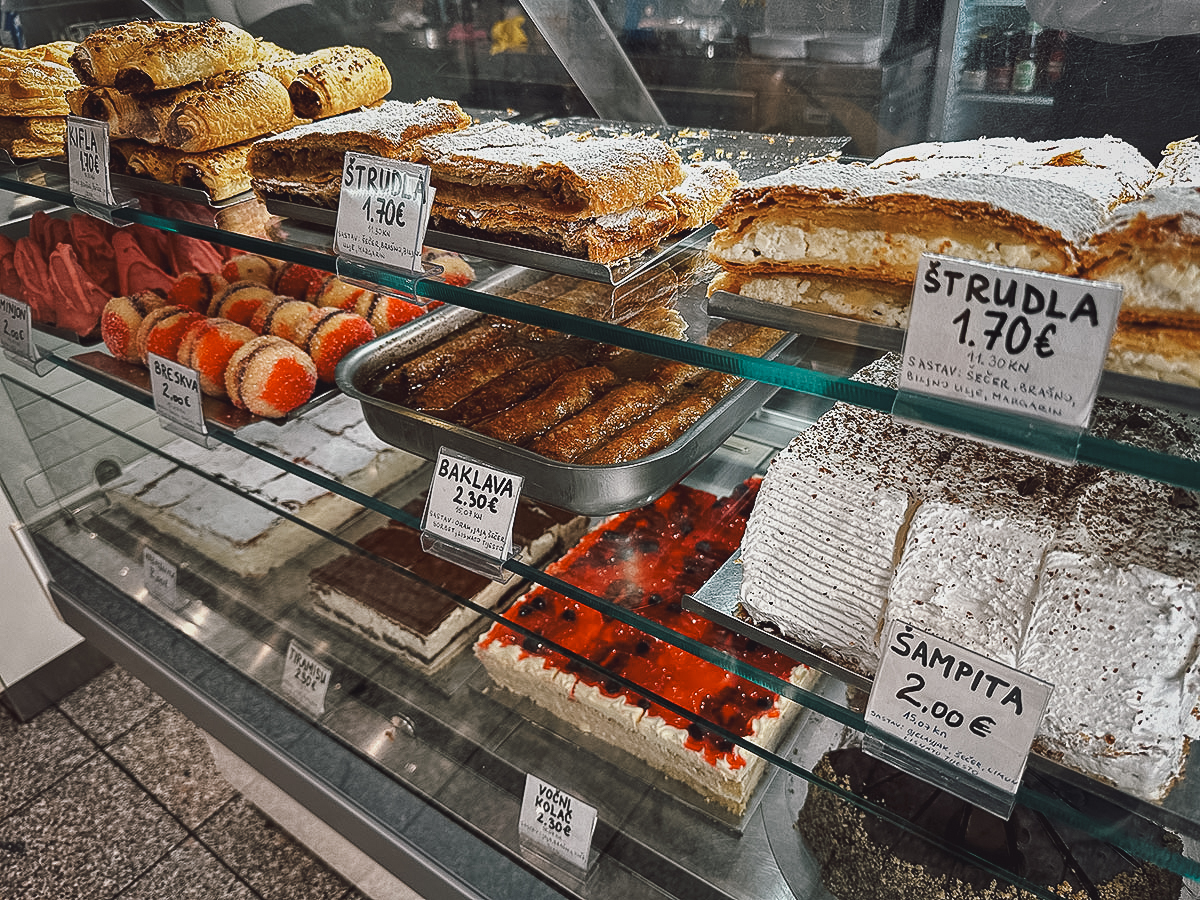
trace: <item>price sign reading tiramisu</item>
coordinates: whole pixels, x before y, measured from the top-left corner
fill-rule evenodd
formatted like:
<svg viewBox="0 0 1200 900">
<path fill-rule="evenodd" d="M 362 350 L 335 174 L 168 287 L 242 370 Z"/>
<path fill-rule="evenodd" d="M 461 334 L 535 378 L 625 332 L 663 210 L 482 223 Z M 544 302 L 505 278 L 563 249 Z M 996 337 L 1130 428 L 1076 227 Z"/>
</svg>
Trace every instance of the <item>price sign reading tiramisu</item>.
<svg viewBox="0 0 1200 900">
<path fill-rule="evenodd" d="M 863 744 L 867 751 L 896 763 L 969 801 L 1006 816 L 1011 809 L 1032 742 L 1048 702 L 1052 685 L 903 622 L 893 622 L 883 637 L 883 651 L 866 710 L 867 734 L 876 738 Z"/>
<path fill-rule="evenodd" d="M 592 840 L 597 820 L 597 810 L 574 797 L 531 775 L 527 775 L 519 821 L 519 835 L 534 844 L 536 848 L 565 860 L 580 869 L 586 870 Z"/>
<path fill-rule="evenodd" d="M 914 288 L 900 374 L 900 390 L 978 405 L 1075 429 L 1087 427 L 1121 301 L 1120 286 L 927 254 L 921 260 Z"/>
<path fill-rule="evenodd" d="M 430 183 L 430 167 L 402 161 L 351 153 L 345 154 L 335 236 L 335 250 L 341 256 L 367 263 L 413 272 L 422 272 L 421 253 L 434 193 Z"/>
<path fill-rule="evenodd" d="M 202 407 L 202 397 L 197 372 L 176 362 L 151 353 L 148 358 L 152 393 L 155 410 L 161 417 L 176 426 L 189 436 L 194 435 L 202 436 L 208 434 Z"/>
<path fill-rule="evenodd" d="M 37 354 L 33 339 L 31 312 L 28 304 L 0 294 L 0 348 L 19 360 L 31 363 L 37 361 Z"/>
<path fill-rule="evenodd" d="M 68 160 L 68 172 L 70 192 L 77 197 L 96 204 L 111 207 L 117 204 L 112 190 L 109 161 L 109 123 L 69 115 L 67 121 L 66 147 Z"/>
<path fill-rule="evenodd" d="M 281 692 L 303 709 L 318 716 L 324 713 L 326 696 L 331 682 L 332 669 L 320 662 L 297 642 L 292 639 L 288 646 L 281 686 Z"/>
<path fill-rule="evenodd" d="M 493 561 L 504 562 L 511 556 L 513 547 L 513 526 L 517 507 L 523 486 L 523 477 L 506 472 L 442 448 L 438 455 L 422 524 L 425 535 L 444 540 Z"/>
</svg>

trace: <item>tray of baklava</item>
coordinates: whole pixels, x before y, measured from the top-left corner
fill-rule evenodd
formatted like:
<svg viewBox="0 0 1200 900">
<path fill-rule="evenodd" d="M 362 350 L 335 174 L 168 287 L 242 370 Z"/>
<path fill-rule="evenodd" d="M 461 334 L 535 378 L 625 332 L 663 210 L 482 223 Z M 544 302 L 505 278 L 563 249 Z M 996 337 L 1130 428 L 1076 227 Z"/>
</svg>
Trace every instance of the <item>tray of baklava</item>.
<svg viewBox="0 0 1200 900">
<path fill-rule="evenodd" d="M 604 515 L 646 504 L 662 494 L 735 432 L 778 388 L 727 374 L 464 309 L 453 309 L 352 351 L 337 369 L 338 387 L 361 402 L 366 423 L 385 441 L 431 460 L 445 447 L 523 477 L 525 495 L 583 514 Z M 786 358 L 792 337 L 776 330 L 734 322 L 711 323 L 696 311 L 701 301 L 690 291 L 663 291 L 656 279 L 640 292 L 614 297 L 611 286 L 526 269 L 508 285 L 509 298 L 581 316 L 619 322 L 625 328 L 753 356 Z"/>
</svg>

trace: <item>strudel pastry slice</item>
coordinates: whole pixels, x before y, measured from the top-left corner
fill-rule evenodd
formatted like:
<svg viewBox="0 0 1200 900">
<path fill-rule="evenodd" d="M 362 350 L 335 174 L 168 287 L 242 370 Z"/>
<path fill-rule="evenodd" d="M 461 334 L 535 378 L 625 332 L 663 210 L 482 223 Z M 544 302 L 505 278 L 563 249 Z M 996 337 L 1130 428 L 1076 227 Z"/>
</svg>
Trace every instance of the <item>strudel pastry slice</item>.
<svg viewBox="0 0 1200 900">
<path fill-rule="evenodd" d="M 95 32 L 82 42 L 71 57 L 71 63 L 83 84 L 109 86 L 131 93 L 141 93 L 184 86 L 227 71 L 241 71 L 252 67 L 259 59 L 258 43 L 254 37 L 231 23 L 211 19 L 201 23 L 180 23 L 156 21 L 137 21 L 105 28 Z"/>
<path fill-rule="evenodd" d="M 465 128 L 472 121 L 456 102 L 432 98 L 414 103 L 387 101 L 380 105 L 298 126 L 282 134 L 255 141 L 248 160 L 249 171 L 255 190 L 265 199 L 272 198 L 331 207 L 337 204 L 345 152 L 354 151 L 396 159 L 411 159 L 418 139 L 435 134 Z"/>
</svg>

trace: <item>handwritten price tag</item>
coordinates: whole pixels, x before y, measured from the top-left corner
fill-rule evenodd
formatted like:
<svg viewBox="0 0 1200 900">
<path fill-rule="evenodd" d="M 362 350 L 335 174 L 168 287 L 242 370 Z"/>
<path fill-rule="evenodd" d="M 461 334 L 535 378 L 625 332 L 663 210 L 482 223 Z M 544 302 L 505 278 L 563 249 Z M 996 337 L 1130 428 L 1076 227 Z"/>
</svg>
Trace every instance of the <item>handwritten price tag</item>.
<svg viewBox="0 0 1200 900">
<path fill-rule="evenodd" d="M 512 536 L 516 510 L 523 485 L 523 478 L 441 448 L 436 462 L 423 522 L 423 530 L 429 535 L 442 538 L 492 560 L 506 561 L 512 552 Z"/>
<path fill-rule="evenodd" d="M 33 332 L 30 308 L 28 304 L 0 294 L 0 347 L 17 358 L 29 362 L 35 362 L 37 358 L 36 350 L 33 340 Z"/>
<path fill-rule="evenodd" d="M 893 622 L 884 635 L 884 650 L 866 709 L 866 724 L 884 736 L 922 751 L 985 785 L 990 791 L 1014 797 L 1023 773 L 1031 745 L 1050 695 L 1052 685 L 901 622 Z"/>
<path fill-rule="evenodd" d="M 434 195 L 430 182 L 430 167 L 407 162 L 346 152 L 335 233 L 335 247 L 338 255 L 409 271 L 422 272 L 421 252 Z"/>
<path fill-rule="evenodd" d="M 900 390 L 942 397 L 1077 428 L 1087 427 L 1122 299 L 1118 285 L 1038 273 L 927 254 L 921 260 L 914 289 L 900 377 Z"/>
<path fill-rule="evenodd" d="M 69 186 L 72 194 L 91 202 L 111 207 L 117 204 L 112 190 L 109 160 L 109 123 L 72 116 L 67 118 L 67 149 Z"/>
<path fill-rule="evenodd" d="M 173 563 L 150 547 L 146 547 L 143 552 L 143 581 L 149 595 L 171 609 L 178 612 L 185 604 L 180 601 L 177 590 L 177 568 Z"/>
<path fill-rule="evenodd" d="M 319 716 L 325 712 L 325 701 L 332 675 L 332 669 L 321 663 L 294 640 L 289 642 L 281 686 L 283 694 L 313 715 Z"/>
<path fill-rule="evenodd" d="M 527 775 L 519 821 L 519 834 L 534 843 L 538 848 L 551 853 L 582 869 L 587 870 L 589 853 L 597 818 L 597 810 L 532 775 Z"/>
<path fill-rule="evenodd" d="M 150 354 L 148 359 L 151 381 L 151 388 L 155 410 L 160 416 L 190 433 L 201 435 L 207 434 L 202 407 L 202 397 L 197 374 L 194 370 L 155 354 Z"/>
</svg>

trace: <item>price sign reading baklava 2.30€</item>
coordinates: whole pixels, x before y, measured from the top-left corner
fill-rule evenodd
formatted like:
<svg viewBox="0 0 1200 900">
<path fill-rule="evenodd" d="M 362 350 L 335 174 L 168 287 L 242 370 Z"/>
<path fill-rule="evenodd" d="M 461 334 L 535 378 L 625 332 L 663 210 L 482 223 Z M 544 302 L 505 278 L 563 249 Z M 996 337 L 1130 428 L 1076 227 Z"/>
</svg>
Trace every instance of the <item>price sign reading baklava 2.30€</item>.
<svg viewBox="0 0 1200 900">
<path fill-rule="evenodd" d="M 335 249 L 340 256 L 406 271 L 421 272 L 421 253 L 434 193 L 430 183 L 430 167 L 407 162 L 347 152 L 345 156 L 335 235 Z"/>
<path fill-rule="evenodd" d="M 867 732 L 878 734 L 889 744 L 913 748 L 920 753 L 906 759 L 917 762 L 913 773 L 922 776 L 922 753 L 981 784 L 985 793 L 1013 798 L 1019 785 L 1032 742 L 1048 701 L 1052 685 L 903 622 L 894 621 L 883 634 L 881 659 L 866 708 Z M 969 794 L 958 793 L 971 801 Z"/>
<path fill-rule="evenodd" d="M 109 123 L 90 119 L 68 116 L 66 147 L 68 162 L 68 172 L 70 192 L 83 200 L 109 207 L 115 206 L 116 202 L 112 191 L 109 161 Z"/>
<path fill-rule="evenodd" d="M 442 447 L 437 458 L 421 529 L 428 535 L 442 539 L 494 561 L 506 561 L 512 553 L 514 520 L 523 485 L 523 477 L 497 469 Z"/>
<path fill-rule="evenodd" d="M 899 389 L 1042 420 L 1070 428 L 1086 427 L 1121 303 L 1120 286 L 985 264 L 930 254 L 922 257 L 914 286 Z"/>
</svg>

